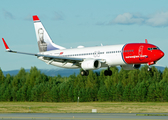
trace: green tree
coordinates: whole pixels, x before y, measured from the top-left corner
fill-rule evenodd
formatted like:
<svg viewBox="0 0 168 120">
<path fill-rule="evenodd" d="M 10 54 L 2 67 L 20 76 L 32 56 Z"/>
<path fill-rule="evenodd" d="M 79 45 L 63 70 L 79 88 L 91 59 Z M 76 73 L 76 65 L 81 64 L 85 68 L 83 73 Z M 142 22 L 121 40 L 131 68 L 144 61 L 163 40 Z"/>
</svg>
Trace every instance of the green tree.
<svg viewBox="0 0 168 120">
<path fill-rule="evenodd" d="M 26 99 L 28 101 L 33 101 L 34 99 L 32 96 L 31 90 L 32 92 L 32 87 L 29 85 L 27 89 L 27 90 L 26 94 L 27 92 Z"/>
<path fill-rule="evenodd" d="M 5 79 L 4 75 L 0 67 L 0 84 L 4 83 L 4 79 Z"/>
<path fill-rule="evenodd" d="M 79 95 L 80 99 L 78 100 L 81 102 L 87 102 L 88 101 L 88 97 L 86 96 L 87 92 L 85 88 L 83 86 L 81 89 L 80 87 Z"/>
<path fill-rule="evenodd" d="M 153 65 L 152 69 L 151 73 L 152 72 L 151 76 L 152 74 L 151 78 L 152 76 L 152 82 L 160 82 L 162 79 L 162 75 L 161 71 L 160 71 L 155 67 Z"/>
<path fill-rule="evenodd" d="M 76 85 L 74 89 L 73 90 L 73 98 L 74 96 L 73 101 L 76 102 L 78 100 L 80 88 L 80 85 Z"/>
<path fill-rule="evenodd" d="M 128 76 L 127 83 L 125 84 L 130 84 L 134 86 L 138 83 L 138 76 L 140 71 L 138 70 L 140 69 L 134 69 L 136 70 L 131 70 L 128 72 Z"/>
<path fill-rule="evenodd" d="M 62 102 L 67 102 L 68 100 L 68 96 L 69 84 L 68 86 L 67 82 L 64 82 L 59 85 L 60 90 L 59 95 L 61 103 Z"/>
<path fill-rule="evenodd" d="M 110 100 L 109 99 L 109 94 L 107 89 L 105 85 L 101 86 L 98 92 L 98 96 L 97 94 L 98 100 L 101 102 Z"/>
<path fill-rule="evenodd" d="M 144 79 L 142 82 L 138 82 L 138 83 L 135 88 L 135 94 L 134 92 L 136 99 L 136 101 L 141 102 L 145 102 L 146 100 L 148 89 L 148 87 L 147 87 Z"/>
<path fill-rule="evenodd" d="M 74 87 L 73 89 L 73 85 L 71 85 L 68 90 L 68 101 L 70 102 L 74 102 L 73 99 L 74 101 L 73 97 L 74 99 L 73 91 Z M 83 96 L 83 95 L 84 94 L 80 95 Z M 81 87 L 81 89 L 82 89 L 82 88 Z"/>
<path fill-rule="evenodd" d="M 27 83 L 30 87 L 31 85 L 31 89 L 35 84 L 35 81 L 39 80 L 39 78 L 41 74 L 39 70 L 35 67 L 31 67 L 29 74 L 26 76 L 26 85 Z"/>
<path fill-rule="evenodd" d="M 150 85 L 148 89 L 147 97 L 147 101 L 151 102 L 155 102 L 156 100 L 155 91 L 156 93 L 156 87 L 155 83 L 154 83 L 150 84 Z"/>
<path fill-rule="evenodd" d="M 59 95 L 58 95 L 59 93 L 59 89 L 57 85 L 54 85 L 51 90 L 50 93 L 50 94 L 52 97 L 51 98 L 52 102 L 59 102 L 60 101 L 59 99 Z"/>
<path fill-rule="evenodd" d="M 144 67 L 143 65 L 140 69 L 140 71 L 138 75 L 138 82 L 142 82 L 144 79 L 144 82 L 149 81 L 150 77 L 151 79 L 151 74 L 148 70 L 147 72 L 148 66 L 146 64 Z"/>
<path fill-rule="evenodd" d="M 17 94 L 16 94 L 18 89 L 15 85 L 13 88 L 12 86 L 11 92 L 11 96 L 13 101 L 17 101 Z"/>
<path fill-rule="evenodd" d="M 8 102 L 12 100 L 11 95 L 11 85 L 9 84 L 7 88 L 6 88 L 4 93 L 2 97 L 3 99 L 3 101 L 8 101 Z"/>
<path fill-rule="evenodd" d="M 118 83 L 121 82 L 123 86 L 126 86 L 129 82 L 128 76 L 129 70 L 124 70 L 122 67 L 118 75 L 119 81 Z"/>
<path fill-rule="evenodd" d="M 108 92 L 109 90 L 109 100 L 112 101 L 117 101 L 117 95 L 116 97 L 117 92 L 116 89 L 116 85 L 112 85 L 109 89 Z"/>
<path fill-rule="evenodd" d="M 120 81 L 116 87 L 116 100 L 118 101 L 122 101 L 123 90 L 123 86 L 121 82 Z"/>
<path fill-rule="evenodd" d="M 131 84 L 128 84 L 125 88 L 123 94 L 123 99 L 122 97 L 123 101 L 127 102 L 131 101 L 131 91 L 132 87 Z"/>
<path fill-rule="evenodd" d="M 164 98 L 167 103 L 168 101 L 168 85 L 166 85 L 165 88 Z"/>
</svg>

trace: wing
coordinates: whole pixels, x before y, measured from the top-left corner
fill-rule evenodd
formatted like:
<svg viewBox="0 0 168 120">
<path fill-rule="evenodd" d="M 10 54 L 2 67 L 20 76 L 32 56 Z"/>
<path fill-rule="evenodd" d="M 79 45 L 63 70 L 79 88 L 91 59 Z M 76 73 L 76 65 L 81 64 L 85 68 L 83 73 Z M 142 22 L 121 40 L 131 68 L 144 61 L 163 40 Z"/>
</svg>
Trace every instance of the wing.
<svg viewBox="0 0 168 120">
<path fill-rule="evenodd" d="M 10 49 L 4 39 L 3 37 L 2 39 L 7 52 L 16 53 L 28 55 L 34 55 L 32 56 L 42 57 L 46 60 L 53 60 L 59 62 L 63 62 L 63 63 L 67 62 L 74 63 L 79 63 L 83 61 L 85 59 L 79 58 L 68 57 L 62 56 L 56 56 L 44 54 L 37 53 L 37 54 L 22 52 L 14 51 Z"/>
</svg>

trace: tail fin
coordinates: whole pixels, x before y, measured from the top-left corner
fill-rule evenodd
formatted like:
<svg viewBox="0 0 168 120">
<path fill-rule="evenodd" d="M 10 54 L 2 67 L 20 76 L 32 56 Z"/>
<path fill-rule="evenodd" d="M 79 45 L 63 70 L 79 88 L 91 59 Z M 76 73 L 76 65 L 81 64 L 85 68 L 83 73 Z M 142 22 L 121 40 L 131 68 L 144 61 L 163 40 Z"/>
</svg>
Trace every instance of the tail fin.
<svg viewBox="0 0 168 120">
<path fill-rule="evenodd" d="M 33 16 L 34 25 L 37 39 L 39 50 L 41 52 L 43 52 L 53 50 L 65 49 L 65 48 L 58 45 L 54 44 L 46 31 L 40 20 L 36 14 L 35 16 Z"/>
</svg>

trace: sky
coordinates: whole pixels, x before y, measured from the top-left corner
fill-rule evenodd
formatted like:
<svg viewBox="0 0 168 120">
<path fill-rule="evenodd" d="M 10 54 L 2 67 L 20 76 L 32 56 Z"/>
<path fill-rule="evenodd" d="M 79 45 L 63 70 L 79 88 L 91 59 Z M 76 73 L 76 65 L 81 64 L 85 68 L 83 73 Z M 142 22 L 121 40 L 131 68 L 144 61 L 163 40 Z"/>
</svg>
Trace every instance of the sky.
<svg viewBox="0 0 168 120">
<path fill-rule="evenodd" d="M 168 0 L 48 0 L 50 1 L 44 0 L 2 0 L 0 6 L 0 36 L 5 39 L 10 49 L 18 51 L 33 53 L 38 53 L 38 47 L 32 17 L 34 15 L 38 15 L 45 28 L 52 39 L 54 43 L 55 43 L 66 48 L 75 48 L 81 45 L 86 47 L 104 45 L 109 45 L 131 43 L 144 43 L 146 38 L 149 43 L 153 44 L 159 47 L 165 54 L 165 55 L 162 59 L 158 61 L 156 65 L 162 66 L 164 67 L 168 66 L 168 54 L 168 46 L 167 48 L 168 40 Z M 1 58 L 0 67 L 3 71 L 14 70 L 22 68 L 29 69 L 33 66 L 35 66 L 39 69 L 54 69 L 59 67 L 52 66 L 45 63 L 32 56 L 17 54 L 9 53 L 5 52 L 5 48 L 2 41 L 0 44 L 0 54 Z"/>
</svg>

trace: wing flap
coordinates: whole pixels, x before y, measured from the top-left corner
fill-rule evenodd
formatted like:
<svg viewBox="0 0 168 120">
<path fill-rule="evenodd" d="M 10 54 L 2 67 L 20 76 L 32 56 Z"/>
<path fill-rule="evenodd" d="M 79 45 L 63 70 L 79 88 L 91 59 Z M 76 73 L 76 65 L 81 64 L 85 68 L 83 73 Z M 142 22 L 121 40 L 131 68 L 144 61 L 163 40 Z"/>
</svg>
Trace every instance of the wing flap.
<svg viewBox="0 0 168 120">
<path fill-rule="evenodd" d="M 71 62 L 72 63 L 77 62 L 81 62 L 84 60 L 81 58 L 75 58 L 71 57 L 59 56 L 47 55 L 41 54 L 37 54 L 38 57 L 43 57 L 45 59 L 51 59 L 49 60 L 53 59 L 54 61 L 63 62 Z"/>
</svg>

